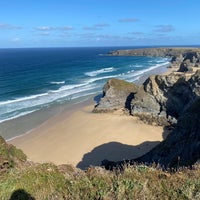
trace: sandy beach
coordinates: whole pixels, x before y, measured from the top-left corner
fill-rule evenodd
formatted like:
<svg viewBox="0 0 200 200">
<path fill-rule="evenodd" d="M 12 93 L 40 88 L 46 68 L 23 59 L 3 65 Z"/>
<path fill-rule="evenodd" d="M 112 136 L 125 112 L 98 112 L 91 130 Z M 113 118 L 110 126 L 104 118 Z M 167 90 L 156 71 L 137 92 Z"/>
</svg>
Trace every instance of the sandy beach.
<svg viewBox="0 0 200 200">
<path fill-rule="evenodd" d="M 91 165 L 99 166 L 104 158 L 105 159 L 114 160 L 114 161 L 133 158 L 137 157 L 147 152 L 162 140 L 165 134 L 162 127 L 156 127 L 147 125 L 133 117 L 124 115 L 120 112 L 103 114 L 99 113 L 91 113 L 94 105 L 79 107 L 79 110 L 69 111 L 71 112 L 66 111 L 53 117 L 38 127 L 24 135 L 9 141 L 11 143 L 23 150 L 30 160 L 41 163 L 46 162 L 52 162 L 56 164 L 71 164 L 83 169 Z"/>
<path fill-rule="evenodd" d="M 121 111 L 117 111 L 114 113 L 91 113 L 96 103 L 92 98 L 84 102 L 72 105 L 66 109 L 52 117 L 40 125 L 22 135 L 8 141 L 10 143 L 23 150 L 30 160 L 38 163 L 51 162 L 59 165 L 62 164 L 71 164 L 82 169 L 89 167 L 90 165 L 99 166 L 102 160 L 106 159 L 116 161 L 136 158 L 146 153 L 154 147 L 166 137 L 168 133 L 160 126 L 155 126 L 144 124 L 143 122 L 132 116 L 124 115 Z M 162 68 L 153 70 L 146 74 L 139 80 L 137 84 L 141 84 L 149 75 L 156 74 L 166 74 L 174 71 L 174 67 L 172 68 Z"/>
</svg>

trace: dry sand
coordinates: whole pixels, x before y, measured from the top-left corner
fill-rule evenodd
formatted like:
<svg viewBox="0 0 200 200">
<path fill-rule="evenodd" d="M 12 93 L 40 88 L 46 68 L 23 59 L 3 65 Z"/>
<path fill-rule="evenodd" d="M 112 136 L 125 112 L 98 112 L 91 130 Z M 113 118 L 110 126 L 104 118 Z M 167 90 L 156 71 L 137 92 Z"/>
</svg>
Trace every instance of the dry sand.
<svg viewBox="0 0 200 200">
<path fill-rule="evenodd" d="M 92 113 L 93 105 L 91 106 L 82 107 L 72 112 L 66 111 L 58 115 L 53 117 L 40 126 L 26 134 L 8 142 L 15 145 L 23 150 L 30 160 L 37 162 L 52 162 L 56 164 L 72 164 L 83 169 L 91 165 L 100 165 L 102 160 L 105 159 L 116 161 L 125 159 L 129 159 L 137 157 L 147 152 L 161 141 L 162 141 L 165 134 L 162 127 L 158 127 L 147 125 L 133 117 L 124 115 L 119 112 L 112 114 L 108 114 Z"/>
</svg>

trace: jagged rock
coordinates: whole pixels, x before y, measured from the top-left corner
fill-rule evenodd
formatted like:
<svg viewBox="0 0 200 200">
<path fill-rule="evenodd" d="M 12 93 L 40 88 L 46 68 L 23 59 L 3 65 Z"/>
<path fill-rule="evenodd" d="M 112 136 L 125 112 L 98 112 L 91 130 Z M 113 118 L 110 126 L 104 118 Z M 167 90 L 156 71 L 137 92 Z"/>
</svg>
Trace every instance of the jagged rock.
<svg viewBox="0 0 200 200">
<path fill-rule="evenodd" d="M 125 108 L 130 109 L 130 102 L 134 96 L 138 88 L 135 84 L 127 82 L 122 80 L 116 79 L 111 79 L 104 85 L 103 92 L 103 96 L 100 101 L 95 107 L 93 111 L 94 112 L 110 112 L 117 109 Z"/>
<path fill-rule="evenodd" d="M 124 164 L 144 163 L 149 164 L 155 163 L 160 165 L 165 168 L 171 168 L 183 166 L 190 166 L 200 159 L 200 70 L 198 70 L 194 73 L 189 74 L 181 73 L 174 73 L 167 75 L 163 75 L 151 76 L 145 81 L 143 85 L 137 88 L 132 99 L 130 108 L 131 108 L 130 113 L 139 117 L 144 121 L 152 124 L 165 125 L 177 123 L 173 131 L 168 136 L 165 141 L 162 142 L 148 153 L 136 159 L 122 161 L 116 162 L 105 160 L 101 164 L 107 169 L 112 169 L 115 167 L 123 168 Z M 176 62 L 179 57 L 183 66 L 188 68 L 182 71 L 191 70 L 188 67 L 195 66 L 191 63 L 198 63 L 200 58 L 199 57 L 200 53 L 199 49 L 191 49 L 186 52 L 182 49 L 171 51 L 171 49 L 165 50 L 163 49 L 156 52 L 155 50 L 149 55 L 164 55 L 174 56 L 173 61 Z M 152 50 L 138 51 L 133 51 L 135 50 L 126 52 L 130 55 L 147 55 Z M 118 55 L 128 55 L 123 51 L 119 51 Z"/>
<path fill-rule="evenodd" d="M 178 55 L 176 55 L 172 56 L 171 63 L 175 64 L 180 63 L 184 60 L 184 58 L 182 54 Z"/>
<path fill-rule="evenodd" d="M 165 125 L 169 125 L 175 123 L 179 117 L 194 101 L 200 94 L 200 71 L 199 70 L 193 75 L 188 75 L 177 73 L 172 73 L 168 75 L 161 75 L 151 76 L 146 80 L 142 86 L 137 86 L 131 83 L 125 81 L 114 79 L 109 80 L 104 86 L 103 95 L 98 105 L 94 108 L 93 112 L 110 112 L 117 109 L 126 108 L 130 111 L 130 114 L 138 117 L 144 121 L 150 124 Z"/>
<path fill-rule="evenodd" d="M 199 57 L 199 52 L 193 51 L 189 52 L 188 52 L 184 54 L 184 60 L 183 61 L 189 60 L 190 63 L 196 63 L 196 62 Z"/>
<path fill-rule="evenodd" d="M 179 119 L 176 127 L 172 133 L 166 138 L 166 140 L 161 143 L 145 155 L 135 160 L 136 162 L 154 163 L 152 162 L 158 163 L 166 168 L 168 167 L 189 166 L 195 163 L 200 157 L 200 99 L 197 99 L 187 110 Z"/>
<path fill-rule="evenodd" d="M 144 82 L 143 87 L 140 87 L 131 102 L 131 114 L 137 116 L 141 119 L 150 123 L 154 121 L 159 125 L 166 125 L 167 121 L 170 124 L 175 122 L 178 118 L 195 100 L 200 94 L 200 71 L 198 70 L 194 75 L 188 76 L 181 74 L 177 74 L 173 73 L 168 75 L 161 75 L 151 76 Z M 147 120 L 145 119 L 150 118 Z M 163 122 L 163 124 L 160 123 Z"/>
<path fill-rule="evenodd" d="M 195 63 L 198 63 L 200 59 L 200 49 L 198 48 L 146 48 L 148 49 L 143 49 L 125 50 L 119 50 L 110 52 L 108 55 L 115 56 L 146 56 L 163 57 L 167 57 L 171 58 L 171 63 L 178 65 L 181 65 L 179 64 L 188 60 L 189 64 L 195 65 Z"/>
<path fill-rule="evenodd" d="M 141 48 L 143 49 L 139 49 L 121 50 L 112 51 L 107 55 L 120 56 L 143 56 L 168 57 L 172 58 L 173 56 L 173 60 L 171 61 L 177 61 L 181 62 L 185 59 L 191 59 L 191 61 L 193 61 L 193 57 L 198 58 L 199 58 L 200 53 L 200 49 L 198 48 L 145 48 L 147 49 Z"/>
<path fill-rule="evenodd" d="M 187 60 L 185 61 L 180 64 L 180 68 L 179 68 L 178 72 L 192 72 L 193 70 L 191 66 L 189 65 L 189 61 Z"/>
<path fill-rule="evenodd" d="M 119 168 L 123 168 L 124 164 L 129 164 L 129 165 L 137 163 L 154 164 L 152 163 L 158 164 L 162 167 L 166 169 L 167 168 L 175 168 L 183 166 L 190 166 L 197 162 L 200 158 L 200 99 L 197 99 L 184 113 L 178 120 L 177 126 L 175 128 L 168 136 L 166 139 L 150 151 L 144 155 L 140 157 L 135 159 L 116 162 L 106 160 L 102 161 L 102 165 L 107 169 Z"/>
</svg>

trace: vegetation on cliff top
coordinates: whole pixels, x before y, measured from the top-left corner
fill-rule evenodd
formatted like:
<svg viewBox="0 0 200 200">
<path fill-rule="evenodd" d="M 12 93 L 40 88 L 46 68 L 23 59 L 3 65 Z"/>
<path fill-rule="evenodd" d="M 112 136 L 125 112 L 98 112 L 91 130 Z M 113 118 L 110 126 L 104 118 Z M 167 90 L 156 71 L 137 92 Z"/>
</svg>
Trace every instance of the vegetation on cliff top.
<svg viewBox="0 0 200 200">
<path fill-rule="evenodd" d="M 122 80 L 114 78 L 110 79 L 106 84 L 105 83 L 104 90 L 108 90 L 109 87 L 113 87 L 115 90 L 124 91 L 133 91 L 137 89 L 136 85 L 132 83 Z"/>
<path fill-rule="evenodd" d="M 41 200 L 46 199 L 51 200 L 60 199 L 141 199 L 200 199 L 200 165 L 195 165 L 193 169 L 182 169 L 173 173 L 163 171 L 154 167 L 147 167 L 143 165 L 126 166 L 123 171 L 107 171 L 101 167 L 89 168 L 86 172 L 68 165 L 57 166 L 48 163 L 44 164 L 27 163 L 23 153 L 12 146 L 8 148 L 8 146 L 3 139 L 1 139 L 0 148 L 0 158 L 1 160 L 5 159 L 20 160 L 20 165 L 16 164 L 16 163 L 6 170 L 0 172 L 0 200 L 15 199 L 37 199 Z M 7 150 L 10 148 L 15 148 L 14 152 Z"/>
<path fill-rule="evenodd" d="M 0 137 L 0 200 L 21 200 L 26 199 L 33 200 L 37 199 L 41 200 L 46 199 L 50 200 L 75 199 L 108 199 L 158 199 L 194 199 L 200 199 L 200 164 L 196 164 L 188 168 L 178 168 L 174 171 L 163 171 L 157 166 L 148 166 L 135 164 L 124 166 L 123 170 L 118 170 L 108 171 L 99 167 L 94 167 L 88 168 L 86 172 L 68 165 L 57 166 L 50 163 L 38 164 L 28 161 L 26 155 L 20 150 L 13 146 L 6 143 L 4 139 Z M 113 79 L 104 87 L 104 92 L 109 93 L 114 106 L 119 104 L 125 106 L 131 101 L 132 95 L 130 98 L 124 97 L 124 93 L 135 93 L 137 87 L 133 84 L 121 80 Z M 191 106 L 191 108 L 182 119 L 181 124 L 179 121 L 179 134 L 182 130 L 186 133 L 192 133 L 195 137 L 191 139 L 193 146 L 196 145 L 196 153 L 199 159 L 199 132 L 197 126 L 199 119 L 199 109 L 200 99 Z M 186 143 L 189 147 L 185 145 L 184 148 L 191 151 L 191 147 L 186 137 Z M 110 99 L 104 104 L 109 107 Z M 176 142 L 181 142 L 183 145 L 183 140 L 179 138 Z M 199 82 L 195 75 L 195 84 Z M 157 55 L 157 50 L 151 53 Z M 192 114 L 190 121 L 187 117 Z M 177 143 L 175 146 L 180 149 Z M 116 93 L 118 98 L 116 103 Z M 177 139 L 177 133 L 175 137 L 171 136 Z M 172 151 L 173 154 L 178 151 Z M 182 124 L 187 125 L 182 127 Z M 193 117 L 195 113 L 196 118 Z M 118 102 L 120 98 L 120 103 Z"/>
</svg>

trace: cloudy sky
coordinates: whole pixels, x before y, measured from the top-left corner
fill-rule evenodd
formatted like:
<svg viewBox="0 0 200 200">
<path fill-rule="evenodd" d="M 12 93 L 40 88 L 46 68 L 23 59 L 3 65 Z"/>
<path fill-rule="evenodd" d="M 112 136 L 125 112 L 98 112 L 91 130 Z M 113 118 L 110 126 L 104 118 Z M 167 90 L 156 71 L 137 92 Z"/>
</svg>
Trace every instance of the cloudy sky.
<svg viewBox="0 0 200 200">
<path fill-rule="evenodd" d="M 150 45 L 200 45 L 200 0 L 107 0 L 0 0 L 0 48 L 21 47 L 56 47 L 89 46 L 127 46 Z"/>
</svg>

